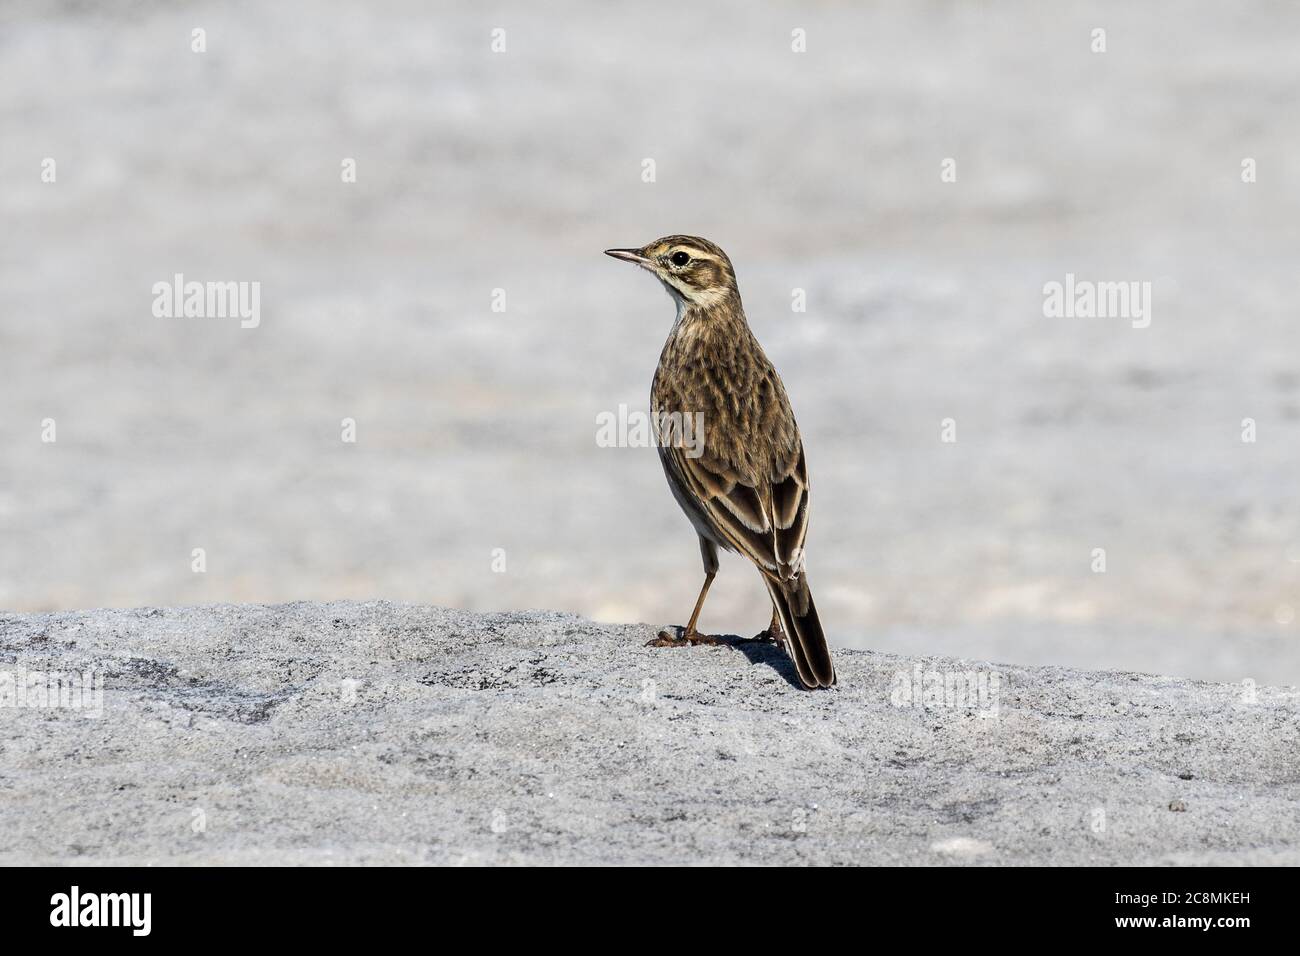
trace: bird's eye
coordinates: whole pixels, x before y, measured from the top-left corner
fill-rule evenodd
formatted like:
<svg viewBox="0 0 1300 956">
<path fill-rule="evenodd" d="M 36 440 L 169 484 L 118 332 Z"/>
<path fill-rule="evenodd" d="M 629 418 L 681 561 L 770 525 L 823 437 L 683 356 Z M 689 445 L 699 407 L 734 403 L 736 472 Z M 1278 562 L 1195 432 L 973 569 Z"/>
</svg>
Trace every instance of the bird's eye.
<svg viewBox="0 0 1300 956">
<path fill-rule="evenodd" d="M 671 262 L 675 265 L 680 267 L 686 265 L 690 260 L 689 254 L 683 251 L 678 251 L 671 256 Z"/>
</svg>

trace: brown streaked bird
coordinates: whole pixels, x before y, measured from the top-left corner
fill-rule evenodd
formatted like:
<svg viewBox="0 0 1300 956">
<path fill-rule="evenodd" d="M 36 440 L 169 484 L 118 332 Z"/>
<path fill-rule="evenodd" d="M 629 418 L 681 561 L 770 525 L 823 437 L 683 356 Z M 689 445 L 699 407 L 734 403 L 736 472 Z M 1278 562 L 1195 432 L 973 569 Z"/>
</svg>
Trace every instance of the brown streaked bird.
<svg viewBox="0 0 1300 956">
<path fill-rule="evenodd" d="M 659 279 L 676 305 L 676 319 L 663 350 L 652 384 L 651 402 L 660 457 L 673 495 L 698 533 L 706 578 L 686 628 L 679 634 L 665 630 L 650 646 L 678 646 L 722 643 L 718 638 L 700 634 L 695 627 L 718 566 L 718 547 L 740 553 L 756 565 L 771 596 L 774 612 L 768 629 L 757 637 L 781 642 L 794 663 L 800 684 L 810 689 L 835 685 L 835 670 L 804 570 L 804 543 L 808 524 L 809 486 L 802 442 L 782 381 L 748 326 L 731 261 L 719 246 L 701 238 L 678 235 L 661 238 L 639 249 L 608 249 L 605 254 L 640 265 Z M 692 425 L 698 422 L 703 435 L 692 435 Z"/>
</svg>

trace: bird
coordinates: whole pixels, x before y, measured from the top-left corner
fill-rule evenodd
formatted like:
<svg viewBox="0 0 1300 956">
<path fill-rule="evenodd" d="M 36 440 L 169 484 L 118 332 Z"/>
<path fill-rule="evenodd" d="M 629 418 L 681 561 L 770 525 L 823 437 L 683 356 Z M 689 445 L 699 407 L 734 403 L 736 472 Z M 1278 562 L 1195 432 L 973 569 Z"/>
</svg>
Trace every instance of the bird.
<svg viewBox="0 0 1300 956">
<path fill-rule="evenodd" d="M 606 255 L 641 266 L 659 280 L 676 306 L 676 317 L 661 354 L 651 387 L 651 418 L 659 456 L 672 493 L 698 534 L 705 578 L 686 628 L 661 631 L 649 646 L 672 647 L 728 643 L 696 630 L 700 612 L 719 568 L 718 549 L 739 553 L 757 566 L 774 608 L 769 626 L 752 640 L 771 640 L 785 647 L 803 689 L 829 688 L 837 682 L 835 668 L 807 579 L 804 549 L 809 510 L 809 480 L 802 439 L 783 382 L 748 325 L 732 263 L 720 246 L 696 236 L 670 235 L 638 248 L 607 248 Z"/>
</svg>

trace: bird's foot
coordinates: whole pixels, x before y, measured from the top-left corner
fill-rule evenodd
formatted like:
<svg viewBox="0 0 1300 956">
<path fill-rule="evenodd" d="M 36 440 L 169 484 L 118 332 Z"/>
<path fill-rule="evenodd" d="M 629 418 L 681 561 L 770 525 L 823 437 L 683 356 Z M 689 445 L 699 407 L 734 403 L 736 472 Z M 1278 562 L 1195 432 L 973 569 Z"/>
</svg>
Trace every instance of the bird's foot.
<svg viewBox="0 0 1300 956">
<path fill-rule="evenodd" d="M 782 631 L 778 628 L 769 627 L 752 638 L 743 640 L 742 643 L 768 643 L 779 644 L 783 636 Z"/>
<path fill-rule="evenodd" d="M 678 627 L 662 629 L 657 638 L 650 641 L 644 646 L 651 647 L 679 647 L 703 645 L 721 645 L 725 643 L 719 636 L 702 634 L 697 631 Z"/>
</svg>

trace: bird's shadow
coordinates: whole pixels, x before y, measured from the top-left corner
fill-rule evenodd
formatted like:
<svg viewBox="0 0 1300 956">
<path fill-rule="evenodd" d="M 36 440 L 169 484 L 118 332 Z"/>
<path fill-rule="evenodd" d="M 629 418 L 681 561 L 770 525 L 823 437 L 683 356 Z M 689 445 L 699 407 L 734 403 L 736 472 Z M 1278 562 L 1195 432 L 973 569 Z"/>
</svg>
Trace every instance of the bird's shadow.
<svg viewBox="0 0 1300 956">
<path fill-rule="evenodd" d="M 780 646 L 773 642 L 741 638 L 727 634 L 727 643 L 742 652 L 751 664 L 764 664 L 772 668 L 795 689 L 803 690 L 803 686 L 798 679 L 796 668 L 790 658 Z"/>
<path fill-rule="evenodd" d="M 711 635 L 719 642 L 713 646 L 722 646 L 742 652 L 750 663 L 766 665 L 774 670 L 794 688 L 802 690 L 803 686 L 798 679 L 797 672 L 791 659 L 779 645 L 772 641 L 747 638 L 732 634 Z M 680 634 L 684 629 L 679 627 L 674 629 Z"/>
</svg>

